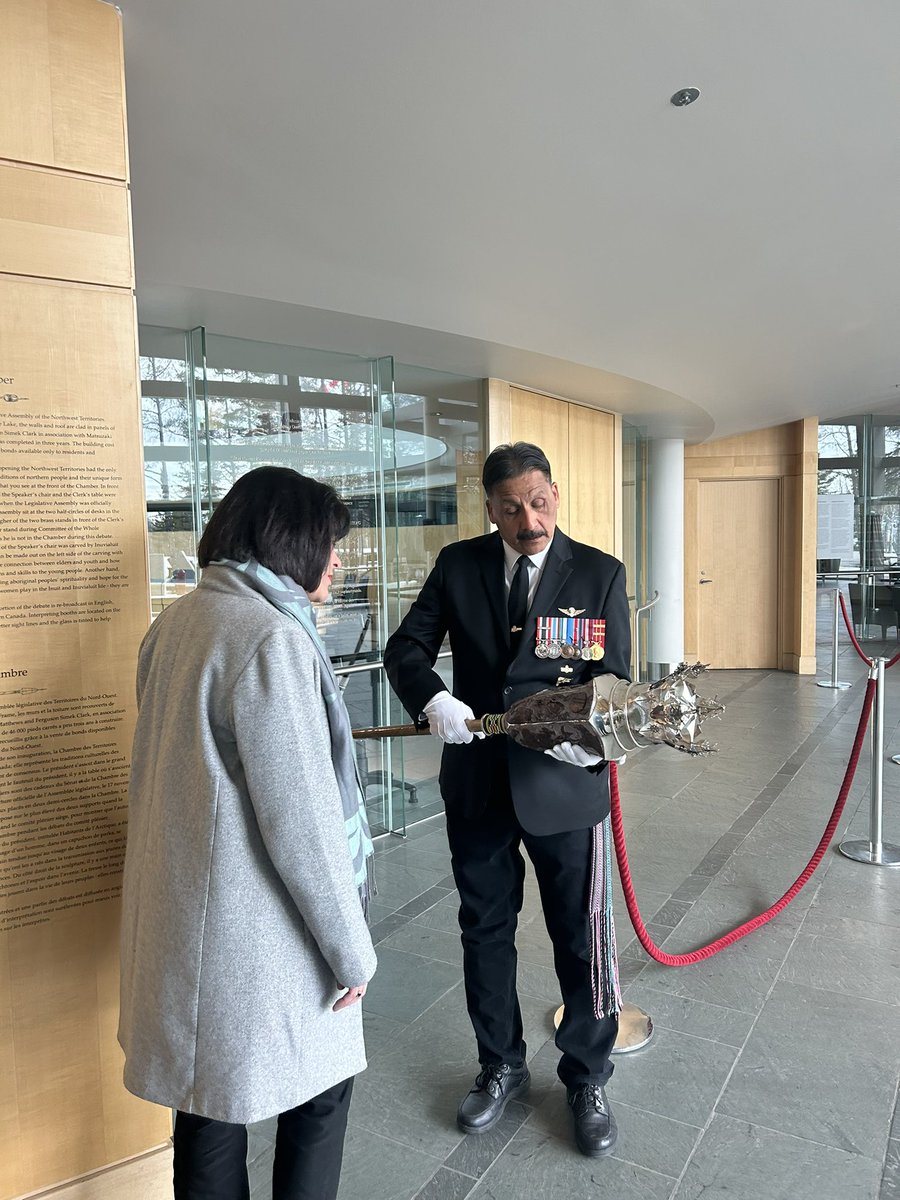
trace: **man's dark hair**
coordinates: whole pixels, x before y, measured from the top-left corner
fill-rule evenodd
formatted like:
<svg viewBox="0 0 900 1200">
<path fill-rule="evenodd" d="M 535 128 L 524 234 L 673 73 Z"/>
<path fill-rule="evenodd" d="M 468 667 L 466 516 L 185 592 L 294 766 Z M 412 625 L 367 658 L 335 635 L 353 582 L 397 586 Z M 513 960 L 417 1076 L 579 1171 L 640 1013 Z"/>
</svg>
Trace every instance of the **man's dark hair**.
<svg viewBox="0 0 900 1200">
<path fill-rule="evenodd" d="M 332 487 L 285 467 L 265 466 L 252 470 L 238 479 L 217 506 L 198 545 L 198 561 L 201 568 L 216 560 L 227 559 L 244 562 L 252 557 L 276 574 L 290 577 L 307 590 L 315 590 L 325 571 L 333 545 L 348 532 L 350 525 L 350 513 Z"/>
<path fill-rule="evenodd" d="M 485 461 L 482 473 L 482 481 L 485 492 L 489 495 L 497 484 L 535 470 L 540 471 L 550 483 L 552 479 L 550 464 L 544 452 L 536 445 L 521 441 L 516 443 L 500 445 L 491 452 Z"/>
</svg>

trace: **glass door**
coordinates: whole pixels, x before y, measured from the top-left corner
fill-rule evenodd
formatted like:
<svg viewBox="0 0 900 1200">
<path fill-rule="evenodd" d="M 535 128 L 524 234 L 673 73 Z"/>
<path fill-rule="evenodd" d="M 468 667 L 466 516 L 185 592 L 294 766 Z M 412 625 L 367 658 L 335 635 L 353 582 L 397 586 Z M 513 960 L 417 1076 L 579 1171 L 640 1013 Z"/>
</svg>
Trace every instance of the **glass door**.
<svg viewBox="0 0 900 1200">
<path fill-rule="evenodd" d="M 633 622 L 642 621 L 638 636 L 633 636 L 633 656 L 635 660 L 640 646 L 640 657 L 644 659 L 649 640 L 647 633 L 647 622 L 652 619 L 652 610 L 642 615 L 635 612 L 648 602 L 646 591 L 648 543 L 647 507 L 647 439 L 642 429 L 622 420 L 622 496 L 623 530 L 622 556 L 626 571 L 626 579 Z M 646 663 L 632 661 L 632 679 L 646 678 Z"/>
<path fill-rule="evenodd" d="M 343 564 L 328 602 L 318 607 L 317 626 L 335 666 L 354 727 L 386 724 L 392 704 L 381 662 L 389 624 L 388 607 L 396 605 L 396 538 L 385 529 L 385 477 L 390 475 L 393 434 L 383 441 L 382 405 L 390 415 L 393 404 L 392 360 L 379 360 L 214 335 L 200 328 L 188 332 L 141 329 L 145 456 L 154 615 L 198 580 L 196 545 L 214 507 L 239 476 L 260 465 L 283 465 L 330 483 L 351 509 L 351 529 L 339 548 Z M 356 743 L 373 834 L 404 831 L 404 788 L 392 772 L 392 747 L 387 740 Z"/>
<path fill-rule="evenodd" d="M 318 612 L 318 626 L 338 672 L 354 728 L 409 723 L 380 666 L 386 640 L 410 606 L 443 545 L 486 532 L 480 473 L 484 455 L 483 381 L 374 359 L 214 335 L 202 328 L 186 331 L 141 327 L 145 467 L 154 616 L 198 581 L 196 543 L 215 505 L 239 476 L 260 464 L 283 464 L 332 484 L 351 509 L 352 527 L 339 548 L 343 563 L 330 600 Z M 428 737 L 357 742 L 373 833 L 404 833 L 407 824 L 443 811 L 438 786 L 440 746 Z M 453 687 L 448 656 L 436 664 L 448 687 Z"/>
<path fill-rule="evenodd" d="M 395 362 L 393 370 L 393 391 L 389 401 L 384 391 L 382 409 L 384 457 L 384 523 L 388 539 L 385 599 L 390 633 L 410 608 L 444 545 L 487 532 L 481 477 L 485 439 L 483 381 Z M 442 744 L 428 736 L 395 738 L 392 761 L 395 779 L 400 780 L 406 822 L 414 824 L 444 811 L 438 784 Z M 452 690 L 452 670 L 447 646 L 434 666 L 448 690 Z M 390 692 L 386 701 L 392 723 L 408 723 L 410 719 Z"/>
</svg>

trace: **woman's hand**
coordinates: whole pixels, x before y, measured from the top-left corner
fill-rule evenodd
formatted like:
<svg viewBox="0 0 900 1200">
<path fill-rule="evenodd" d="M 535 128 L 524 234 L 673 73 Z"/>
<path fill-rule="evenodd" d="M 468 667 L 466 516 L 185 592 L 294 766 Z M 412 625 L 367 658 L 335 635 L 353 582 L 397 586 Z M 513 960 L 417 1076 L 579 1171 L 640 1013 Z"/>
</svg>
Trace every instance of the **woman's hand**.
<svg viewBox="0 0 900 1200">
<path fill-rule="evenodd" d="M 332 1012 L 337 1012 L 354 1004 L 360 1001 L 365 994 L 367 989 L 367 984 L 358 985 L 347 988 L 347 985 L 337 984 L 341 988 L 346 988 L 345 994 L 338 999 L 333 1006 Z"/>
</svg>

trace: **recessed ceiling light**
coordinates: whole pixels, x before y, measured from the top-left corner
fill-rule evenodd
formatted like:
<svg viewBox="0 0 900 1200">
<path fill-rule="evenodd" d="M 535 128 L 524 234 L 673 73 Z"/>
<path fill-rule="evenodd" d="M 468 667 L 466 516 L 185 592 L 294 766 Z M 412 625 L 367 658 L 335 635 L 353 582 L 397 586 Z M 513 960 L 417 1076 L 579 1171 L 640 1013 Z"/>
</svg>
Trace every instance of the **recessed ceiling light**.
<svg viewBox="0 0 900 1200">
<path fill-rule="evenodd" d="M 694 86 L 681 89 L 671 96 L 670 102 L 673 106 L 682 107 L 691 104 L 699 98 L 700 94 L 700 90 Z"/>
</svg>

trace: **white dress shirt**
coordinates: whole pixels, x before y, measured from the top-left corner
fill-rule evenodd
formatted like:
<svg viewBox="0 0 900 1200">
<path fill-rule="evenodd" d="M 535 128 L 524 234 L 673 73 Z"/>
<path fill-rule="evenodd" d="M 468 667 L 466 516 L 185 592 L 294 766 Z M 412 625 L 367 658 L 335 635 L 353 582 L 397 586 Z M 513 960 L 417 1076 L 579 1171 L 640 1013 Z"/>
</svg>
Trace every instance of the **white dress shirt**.
<svg viewBox="0 0 900 1200">
<path fill-rule="evenodd" d="M 534 555 L 526 555 L 526 568 L 528 572 L 529 582 L 527 601 L 528 610 L 531 606 L 543 571 L 546 557 L 552 544 L 552 539 L 545 549 Z M 504 554 L 506 596 L 509 597 L 512 581 L 521 552 L 510 547 L 504 540 L 503 544 Z"/>
</svg>

